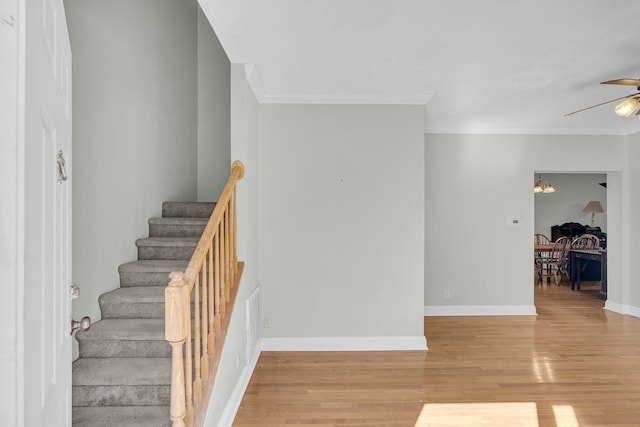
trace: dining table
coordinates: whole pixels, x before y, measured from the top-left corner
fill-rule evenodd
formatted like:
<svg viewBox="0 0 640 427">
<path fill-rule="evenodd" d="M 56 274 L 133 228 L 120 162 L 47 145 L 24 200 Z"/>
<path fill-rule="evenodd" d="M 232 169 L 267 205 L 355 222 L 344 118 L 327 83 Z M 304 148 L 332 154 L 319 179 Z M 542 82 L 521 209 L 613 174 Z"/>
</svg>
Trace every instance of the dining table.
<svg viewBox="0 0 640 427">
<path fill-rule="evenodd" d="M 534 244 L 534 253 L 546 252 L 550 252 L 553 248 L 554 247 L 554 243 L 549 243 L 545 244 Z"/>
<path fill-rule="evenodd" d="M 599 277 L 601 285 L 598 295 L 598 299 L 607 300 L 607 250 L 599 248 L 597 249 L 590 250 L 578 249 L 571 249 L 569 252 L 569 275 L 571 283 L 571 289 L 579 290 L 583 272 L 588 263 L 594 263 L 598 265 L 600 272 L 600 276 Z"/>
</svg>

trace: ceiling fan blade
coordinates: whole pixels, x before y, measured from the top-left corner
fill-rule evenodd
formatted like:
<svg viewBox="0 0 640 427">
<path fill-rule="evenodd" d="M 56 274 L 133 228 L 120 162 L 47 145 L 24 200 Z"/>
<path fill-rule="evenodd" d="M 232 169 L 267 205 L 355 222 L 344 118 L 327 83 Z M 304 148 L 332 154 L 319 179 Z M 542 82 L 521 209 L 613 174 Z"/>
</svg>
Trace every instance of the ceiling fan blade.
<svg viewBox="0 0 640 427">
<path fill-rule="evenodd" d="M 638 95 L 640 95 L 640 91 L 632 94 L 621 97 L 607 101 L 578 110 L 564 115 L 565 117 L 571 115 L 584 111 L 600 106 L 613 102 Z"/>
<path fill-rule="evenodd" d="M 616 79 L 608 81 L 602 82 L 600 83 L 603 84 L 626 85 L 640 87 L 640 80 L 638 79 L 632 79 L 625 78 L 621 79 Z"/>
</svg>

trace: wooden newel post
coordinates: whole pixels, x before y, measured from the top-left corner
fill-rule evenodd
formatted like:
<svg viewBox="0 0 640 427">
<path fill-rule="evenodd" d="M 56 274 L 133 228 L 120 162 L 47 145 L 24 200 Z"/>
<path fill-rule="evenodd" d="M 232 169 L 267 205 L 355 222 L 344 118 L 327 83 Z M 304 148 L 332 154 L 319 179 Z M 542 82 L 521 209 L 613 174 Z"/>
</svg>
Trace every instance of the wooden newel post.
<svg viewBox="0 0 640 427">
<path fill-rule="evenodd" d="M 172 272 L 169 277 L 171 281 L 165 291 L 165 317 L 166 321 L 165 330 L 166 339 L 170 343 L 172 350 L 171 385 L 171 392 L 170 415 L 174 427 L 186 427 L 185 420 L 186 411 L 185 390 L 185 381 L 183 355 L 183 349 L 188 333 L 188 324 L 185 320 L 185 303 L 189 303 L 189 297 L 188 290 L 183 281 L 184 272 Z"/>
</svg>

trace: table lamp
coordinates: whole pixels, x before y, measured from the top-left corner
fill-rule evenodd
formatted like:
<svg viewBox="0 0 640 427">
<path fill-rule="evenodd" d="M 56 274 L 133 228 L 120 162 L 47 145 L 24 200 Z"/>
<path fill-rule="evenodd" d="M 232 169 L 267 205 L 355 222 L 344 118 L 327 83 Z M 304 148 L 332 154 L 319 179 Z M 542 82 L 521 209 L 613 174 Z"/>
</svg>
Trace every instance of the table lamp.
<svg viewBox="0 0 640 427">
<path fill-rule="evenodd" d="M 590 201 L 585 207 L 582 212 L 589 212 L 592 214 L 591 219 L 591 227 L 593 228 L 595 225 L 595 214 L 596 212 L 601 213 L 605 212 L 604 211 L 600 202 L 598 201 Z"/>
</svg>

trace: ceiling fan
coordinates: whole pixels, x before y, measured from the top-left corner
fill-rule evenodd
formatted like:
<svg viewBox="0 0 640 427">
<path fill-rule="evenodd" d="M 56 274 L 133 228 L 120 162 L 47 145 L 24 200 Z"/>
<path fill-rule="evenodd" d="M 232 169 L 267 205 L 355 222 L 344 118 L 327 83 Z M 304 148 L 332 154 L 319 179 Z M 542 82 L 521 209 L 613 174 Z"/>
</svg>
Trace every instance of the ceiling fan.
<svg viewBox="0 0 640 427">
<path fill-rule="evenodd" d="M 634 93 L 621 97 L 607 101 L 585 108 L 563 115 L 568 116 L 606 104 L 624 99 L 625 100 L 615 107 L 615 113 L 620 116 L 627 117 L 631 116 L 640 104 L 640 79 L 635 79 L 623 78 L 602 82 L 600 84 L 624 85 L 631 86 L 635 86 L 638 91 Z M 640 109 L 636 112 L 636 116 L 640 119 Z"/>
</svg>

